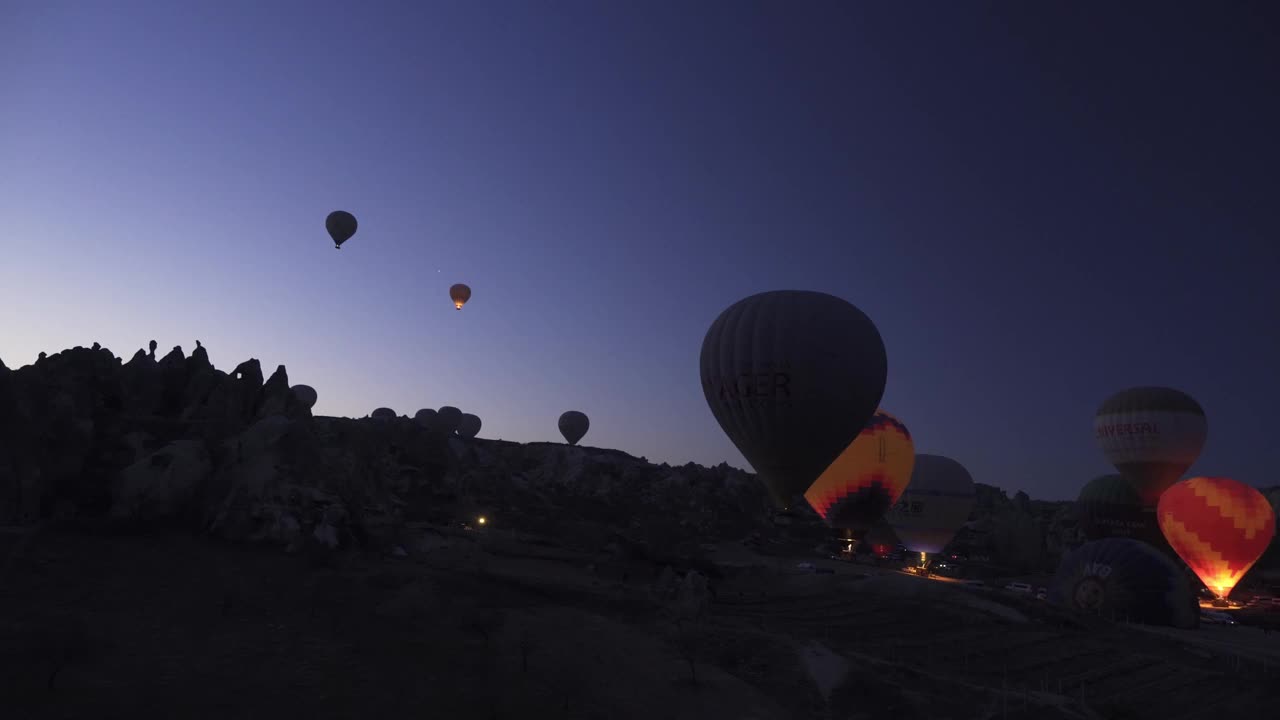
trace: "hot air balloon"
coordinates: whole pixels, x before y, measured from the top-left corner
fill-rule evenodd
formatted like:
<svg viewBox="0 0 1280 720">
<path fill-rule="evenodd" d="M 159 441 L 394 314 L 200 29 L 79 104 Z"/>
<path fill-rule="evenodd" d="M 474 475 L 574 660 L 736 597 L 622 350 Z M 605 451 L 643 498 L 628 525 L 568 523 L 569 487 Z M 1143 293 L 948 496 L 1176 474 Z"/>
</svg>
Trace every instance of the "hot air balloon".
<svg viewBox="0 0 1280 720">
<path fill-rule="evenodd" d="M 442 406 L 437 413 L 437 428 L 447 434 L 453 433 L 457 431 L 461 421 L 462 413 L 458 408 L 451 406 Z"/>
<path fill-rule="evenodd" d="M 464 304 L 468 302 L 472 293 L 468 285 L 459 283 L 451 286 L 449 293 L 452 300 L 457 310 L 461 310 Z"/>
<path fill-rule="evenodd" d="M 1190 629 L 1198 626 L 1199 610 L 1189 582 L 1175 561 L 1143 542 L 1129 538 L 1109 538 L 1086 543 L 1064 557 L 1051 583 L 1047 599 L 1053 604 L 1113 619 Z"/>
<path fill-rule="evenodd" d="M 378 420 L 388 420 L 395 419 L 397 415 L 394 410 L 385 407 L 381 407 L 374 410 L 371 414 L 371 418 Z"/>
<path fill-rule="evenodd" d="M 1265 551 L 1275 534 L 1276 513 L 1262 493 L 1248 485 L 1228 478 L 1196 477 L 1173 485 L 1161 496 L 1157 513 L 1160 528 L 1170 545 L 1206 586 L 1223 601 Z"/>
<path fill-rule="evenodd" d="M 313 408 L 318 399 L 318 395 L 315 389 L 309 386 L 300 384 L 292 387 L 291 390 L 300 403 L 309 409 Z"/>
<path fill-rule="evenodd" d="M 897 501 L 910 480 L 914 461 L 914 449 L 909 431 L 899 420 L 882 410 L 878 410 L 866 427 L 848 447 L 818 478 L 803 496 L 830 527 L 854 530 L 853 538 L 857 539 Z"/>
<path fill-rule="evenodd" d="M 589 419 L 584 413 L 574 410 L 564 412 L 559 418 L 558 423 L 559 430 L 569 445 L 576 445 L 585 435 L 589 428 Z"/>
<path fill-rule="evenodd" d="M 968 519 L 976 499 L 974 483 L 968 471 L 957 461 L 939 455 L 917 454 L 911 479 L 900 499 L 885 515 L 885 519 L 906 548 L 921 555 L 921 566 L 927 565 L 927 554 L 940 553 Z"/>
<path fill-rule="evenodd" d="M 414 419 L 417 424 L 427 430 L 435 430 L 437 423 L 437 412 L 433 409 L 421 409 L 414 414 Z"/>
<path fill-rule="evenodd" d="M 875 324 L 859 309 L 842 299 L 824 293 L 805 291 L 774 291 L 753 295 L 731 305 L 716 318 L 705 335 L 700 356 L 700 375 L 705 398 L 723 430 L 757 472 L 777 506 L 785 512 L 850 444 L 873 416 L 883 393 L 888 368 L 884 344 Z"/>
<path fill-rule="evenodd" d="M 469 439 L 476 437 L 482 426 L 482 422 L 480 418 L 473 414 L 463 413 L 460 417 L 457 432 L 458 435 L 464 438 Z"/>
<path fill-rule="evenodd" d="M 1155 521 L 1155 514 L 1144 509 L 1142 498 L 1127 479 L 1123 475 L 1111 474 L 1098 477 L 1086 484 L 1082 489 L 1076 504 L 1076 511 L 1082 532 L 1089 541 L 1113 537 L 1128 537 L 1150 542 L 1158 539 L 1159 531 Z"/>
<path fill-rule="evenodd" d="M 1207 437 L 1207 421 L 1203 409 L 1193 398 L 1178 390 L 1160 387 L 1137 387 L 1120 392 L 1106 400 L 1097 412 L 1094 422 L 1095 436 L 1107 459 L 1132 483 L 1142 498 L 1145 507 L 1154 508 L 1162 492 L 1174 484 L 1199 456 Z"/>
<path fill-rule="evenodd" d="M 339 210 L 332 212 L 327 216 L 325 226 L 335 244 L 335 249 L 340 249 L 341 245 L 352 237 L 357 232 L 357 220 L 351 213 Z"/>
</svg>

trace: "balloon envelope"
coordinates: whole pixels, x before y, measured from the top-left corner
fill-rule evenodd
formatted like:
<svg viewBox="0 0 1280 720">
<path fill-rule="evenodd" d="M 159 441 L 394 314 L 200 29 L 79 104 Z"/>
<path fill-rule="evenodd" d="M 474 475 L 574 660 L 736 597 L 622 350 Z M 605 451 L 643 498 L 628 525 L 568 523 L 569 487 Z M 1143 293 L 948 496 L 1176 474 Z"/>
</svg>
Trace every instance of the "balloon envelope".
<svg viewBox="0 0 1280 720">
<path fill-rule="evenodd" d="M 385 407 L 381 407 L 376 409 L 372 412 L 371 417 L 375 419 L 393 419 L 397 417 L 397 415 L 394 410 Z"/>
<path fill-rule="evenodd" d="M 1082 532 L 1089 541 L 1113 537 L 1129 537 L 1150 542 L 1158 537 L 1159 532 L 1154 513 L 1145 508 L 1142 498 L 1126 477 L 1116 474 L 1110 474 L 1095 478 L 1083 487 L 1076 503 L 1076 512 Z"/>
<path fill-rule="evenodd" d="M 752 295 L 730 306 L 718 316 L 707 331 L 700 354 L 700 373 L 704 396 L 721 427 L 759 475 L 777 505 L 786 510 L 853 441 L 873 416 L 882 396 L 887 374 L 887 359 L 883 341 L 874 323 L 861 310 L 844 300 L 827 294 L 807 291 L 776 291 Z"/>
<path fill-rule="evenodd" d="M 449 293 L 450 297 L 454 304 L 456 309 L 461 310 L 464 304 L 469 301 L 472 292 L 468 285 L 459 283 L 451 286 Z"/>
<path fill-rule="evenodd" d="M 1202 407 L 1191 397 L 1176 389 L 1160 387 L 1138 387 L 1125 390 L 1107 399 L 1096 413 L 1094 424 L 1095 436 L 1106 458 L 1134 485 L 1146 507 L 1155 507 L 1162 492 L 1174 484 L 1199 456 L 1207 436 L 1207 420 Z"/>
<path fill-rule="evenodd" d="M 437 422 L 437 414 L 436 410 L 427 408 L 428 409 L 421 409 L 415 413 L 414 418 L 415 422 L 425 429 L 431 430 L 435 429 Z"/>
<path fill-rule="evenodd" d="M 865 531 L 898 501 L 909 482 L 914 464 L 914 449 L 910 433 L 902 422 L 880 409 L 853 442 L 818 478 L 804 495 L 809 504 L 831 527 Z"/>
<path fill-rule="evenodd" d="M 574 410 L 563 412 L 558 421 L 558 427 L 568 444 L 575 445 L 585 436 L 589 428 L 589 419 L 584 413 Z"/>
<path fill-rule="evenodd" d="M 1196 628 L 1199 620 L 1198 604 L 1186 577 L 1175 561 L 1143 542 L 1129 538 L 1109 538 L 1086 543 L 1064 557 L 1051 583 L 1047 599 L 1055 605 L 1097 614 L 1113 619 L 1184 628 Z"/>
<path fill-rule="evenodd" d="M 356 219 L 351 213 L 344 211 L 334 211 L 327 216 L 325 225 L 328 232 L 338 248 L 355 234 L 358 225 Z"/>
<path fill-rule="evenodd" d="M 318 399 L 318 395 L 315 389 L 307 385 L 300 384 L 292 387 L 291 390 L 300 402 L 309 409 L 313 408 Z"/>
<path fill-rule="evenodd" d="M 437 412 L 437 427 L 447 434 L 452 433 L 457 431 L 461 422 L 462 412 L 458 408 L 451 406 L 443 406 Z"/>
<path fill-rule="evenodd" d="M 976 499 L 974 483 L 968 471 L 957 461 L 939 455 L 917 454 L 911 479 L 900 499 L 885 515 L 885 519 L 906 548 L 914 552 L 940 553 L 968 519 Z"/>
<path fill-rule="evenodd" d="M 482 426 L 482 422 L 480 418 L 473 414 L 463 413 L 460 417 L 457 432 L 459 436 L 469 439 L 476 437 Z"/>
<path fill-rule="evenodd" d="M 1160 528 L 1170 545 L 1211 591 L 1225 599 L 1267 548 L 1275 534 L 1276 513 L 1263 494 L 1249 485 L 1226 478 L 1195 477 L 1174 485 L 1161 496 L 1157 512 Z"/>
</svg>

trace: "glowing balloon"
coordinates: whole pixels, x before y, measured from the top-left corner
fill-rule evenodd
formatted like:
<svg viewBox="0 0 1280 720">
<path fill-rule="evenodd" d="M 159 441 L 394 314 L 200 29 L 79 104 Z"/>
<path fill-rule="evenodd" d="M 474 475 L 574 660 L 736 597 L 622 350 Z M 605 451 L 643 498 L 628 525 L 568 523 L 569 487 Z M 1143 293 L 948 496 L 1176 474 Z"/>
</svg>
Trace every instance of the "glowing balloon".
<svg viewBox="0 0 1280 720">
<path fill-rule="evenodd" d="M 435 430 L 437 423 L 437 412 L 433 409 L 421 409 L 415 413 L 414 418 L 415 422 L 422 427 L 428 430 Z"/>
<path fill-rule="evenodd" d="M 1094 424 L 1095 436 L 1106 457 L 1134 486 L 1146 507 L 1155 507 L 1162 492 L 1176 482 L 1198 458 L 1207 438 L 1207 420 L 1202 407 L 1193 398 L 1178 390 L 1160 387 L 1137 387 L 1120 392 L 1106 400 L 1096 413 Z"/>
<path fill-rule="evenodd" d="M 300 402 L 309 409 L 313 408 L 318 399 L 318 395 L 315 389 L 309 386 L 300 384 L 292 387 L 291 390 Z"/>
<path fill-rule="evenodd" d="M 383 420 L 395 419 L 397 415 L 393 409 L 381 407 L 374 410 L 371 415 L 372 419 Z"/>
<path fill-rule="evenodd" d="M 873 416 L 882 396 L 887 374 L 887 359 L 883 341 L 874 323 L 861 310 L 844 300 L 827 294 L 807 291 L 773 291 L 750 296 L 726 308 L 711 325 L 704 338 L 699 362 L 703 394 L 721 427 L 758 474 L 776 504 L 785 511 L 853 441 Z"/>
<path fill-rule="evenodd" d="M 585 435 L 589 428 L 589 419 L 583 412 L 571 410 L 562 414 L 558 421 L 558 428 L 569 445 L 576 445 Z"/>
<path fill-rule="evenodd" d="M 899 499 L 909 482 L 914 464 L 914 448 L 910 434 L 905 425 L 888 413 L 880 409 L 858 436 L 817 479 L 803 496 L 830 527 L 865 531 Z"/>
<path fill-rule="evenodd" d="M 1050 585 L 1047 600 L 1052 604 L 1113 619 L 1183 628 L 1197 628 L 1199 617 L 1198 605 L 1187 578 L 1174 560 L 1143 542 L 1128 538 L 1109 538 L 1086 543 L 1064 557 Z"/>
<path fill-rule="evenodd" d="M 452 300 L 457 310 L 461 310 L 464 304 L 470 300 L 472 292 L 469 286 L 460 283 L 451 286 L 449 293 Z"/>
<path fill-rule="evenodd" d="M 885 519 L 906 548 L 914 552 L 931 553 L 941 552 L 968 519 L 976 499 L 974 482 L 966 469 L 959 462 L 943 456 L 920 454 L 915 456 L 915 462 L 910 482 L 899 500 L 885 515 Z"/>
<path fill-rule="evenodd" d="M 1261 492 L 1246 484 L 1226 478 L 1196 477 L 1173 485 L 1160 498 L 1157 514 L 1160 528 L 1170 545 L 1208 588 L 1224 600 L 1267 548 L 1275 534 L 1276 513 Z"/>
<path fill-rule="evenodd" d="M 480 418 L 473 414 L 463 413 L 460 417 L 457 432 L 459 436 L 469 439 L 476 437 L 482 426 L 482 422 Z"/>
<path fill-rule="evenodd" d="M 325 226 L 335 244 L 335 249 L 340 249 L 341 245 L 348 240 L 357 232 L 357 220 L 351 213 L 344 211 L 334 211 L 327 216 Z"/>
<path fill-rule="evenodd" d="M 443 406 L 437 412 L 437 428 L 447 434 L 453 433 L 457 431 L 461 422 L 462 412 L 458 408 L 451 406 Z"/>
</svg>

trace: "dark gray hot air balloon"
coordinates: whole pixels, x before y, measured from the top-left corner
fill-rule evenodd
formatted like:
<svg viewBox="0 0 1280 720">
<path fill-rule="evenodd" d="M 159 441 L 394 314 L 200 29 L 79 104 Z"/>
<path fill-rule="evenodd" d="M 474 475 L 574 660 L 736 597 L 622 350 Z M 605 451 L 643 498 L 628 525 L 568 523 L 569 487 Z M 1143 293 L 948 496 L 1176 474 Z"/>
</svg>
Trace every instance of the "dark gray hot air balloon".
<svg viewBox="0 0 1280 720">
<path fill-rule="evenodd" d="M 589 419 L 584 413 L 574 410 L 563 412 L 558 421 L 558 427 L 568 444 L 575 445 L 584 437 L 589 428 Z"/>
<path fill-rule="evenodd" d="M 437 412 L 433 409 L 420 409 L 414 416 L 415 423 L 428 430 L 434 430 L 438 423 Z"/>
<path fill-rule="evenodd" d="M 472 293 L 471 288 L 465 284 L 460 283 L 451 286 L 449 293 L 456 310 L 461 310 L 471 297 Z"/>
<path fill-rule="evenodd" d="M 341 245 L 348 240 L 357 232 L 357 220 L 351 213 L 339 210 L 331 213 L 327 216 L 325 226 L 335 244 L 335 249 L 340 249 Z"/>
<path fill-rule="evenodd" d="M 291 390 L 300 402 L 309 409 L 313 408 L 318 399 L 318 395 L 315 389 L 307 385 L 300 384 L 292 387 Z"/>
<path fill-rule="evenodd" d="M 371 414 L 371 418 L 378 420 L 389 420 L 394 419 L 398 416 L 395 411 L 389 408 L 381 407 L 374 410 Z"/>
<path fill-rule="evenodd" d="M 457 407 L 449 406 L 443 406 L 437 412 L 437 428 L 447 434 L 456 432 L 459 428 L 462 416 L 462 412 Z"/>
<path fill-rule="evenodd" d="M 476 437 L 481 428 L 482 423 L 480 418 L 474 414 L 464 413 L 460 416 L 457 432 L 458 435 L 464 438 L 469 439 Z"/>
<path fill-rule="evenodd" d="M 968 519 L 976 499 L 975 484 L 970 474 L 958 461 L 942 456 L 917 453 L 910 481 L 899 500 L 885 515 L 886 520 L 904 546 L 915 553 L 940 553 Z"/>
<path fill-rule="evenodd" d="M 886 351 L 877 327 L 864 313 L 847 301 L 824 293 L 805 291 L 773 291 L 750 296 L 730 306 L 713 322 L 704 339 L 700 358 L 701 382 L 707 402 L 724 431 L 751 464 L 780 508 L 790 510 L 796 496 L 803 494 L 820 474 L 851 444 L 872 417 L 883 394 L 887 373 Z"/>
</svg>

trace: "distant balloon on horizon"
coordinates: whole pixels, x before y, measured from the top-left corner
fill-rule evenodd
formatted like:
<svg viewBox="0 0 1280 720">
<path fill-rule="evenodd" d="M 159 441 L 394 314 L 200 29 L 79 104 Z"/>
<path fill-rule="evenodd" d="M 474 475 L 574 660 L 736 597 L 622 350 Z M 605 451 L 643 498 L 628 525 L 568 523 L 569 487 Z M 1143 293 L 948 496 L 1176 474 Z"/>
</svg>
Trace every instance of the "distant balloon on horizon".
<svg viewBox="0 0 1280 720">
<path fill-rule="evenodd" d="M 450 434 L 456 432 L 459 428 L 463 412 L 459 408 L 452 406 L 442 406 L 437 412 L 437 427 L 446 434 Z"/>
<path fill-rule="evenodd" d="M 461 310 L 471 297 L 472 293 L 471 288 L 465 284 L 460 283 L 451 286 L 449 293 L 456 310 Z"/>
<path fill-rule="evenodd" d="M 1163 387 L 1134 387 L 1117 393 L 1106 400 L 1097 411 L 1094 421 L 1095 437 L 1108 461 L 1131 482 L 1147 508 L 1155 508 L 1162 493 L 1177 482 L 1199 457 L 1207 439 L 1207 420 L 1204 410 L 1196 400 L 1179 390 Z"/>
<path fill-rule="evenodd" d="M 476 415 L 467 413 L 463 413 L 460 418 L 457 431 L 458 435 L 466 439 L 472 439 L 477 436 L 482 426 L 482 420 Z"/>
<path fill-rule="evenodd" d="M 394 419 L 398 417 L 395 411 L 389 408 L 381 407 L 374 410 L 371 414 L 371 418 L 379 420 L 385 420 Z"/>
<path fill-rule="evenodd" d="M 414 416 L 414 420 L 419 426 L 432 431 L 438 423 L 437 411 L 433 409 L 425 408 L 416 412 Z"/>
<path fill-rule="evenodd" d="M 883 339 L 871 318 L 844 299 L 820 292 L 790 290 L 759 293 L 733 303 L 712 322 L 703 340 L 700 358 L 700 376 L 705 398 L 721 428 L 757 472 L 777 507 L 788 512 L 797 496 L 802 495 L 868 424 L 881 401 L 887 377 L 887 357 Z"/>
<path fill-rule="evenodd" d="M 568 444 L 572 446 L 577 444 L 585 435 L 589 429 L 590 423 L 586 414 L 575 410 L 571 410 L 563 413 L 558 420 L 558 428 Z"/>
<path fill-rule="evenodd" d="M 325 224 L 327 230 L 335 244 L 335 249 L 340 249 L 342 244 L 348 240 L 356 233 L 358 225 L 356 218 L 349 212 L 339 210 L 332 212 L 327 216 Z"/>
<path fill-rule="evenodd" d="M 313 388 L 307 385 L 300 384 L 292 387 L 291 390 L 300 402 L 309 409 L 314 407 L 318 399 L 317 391 Z"/>
</svg>

